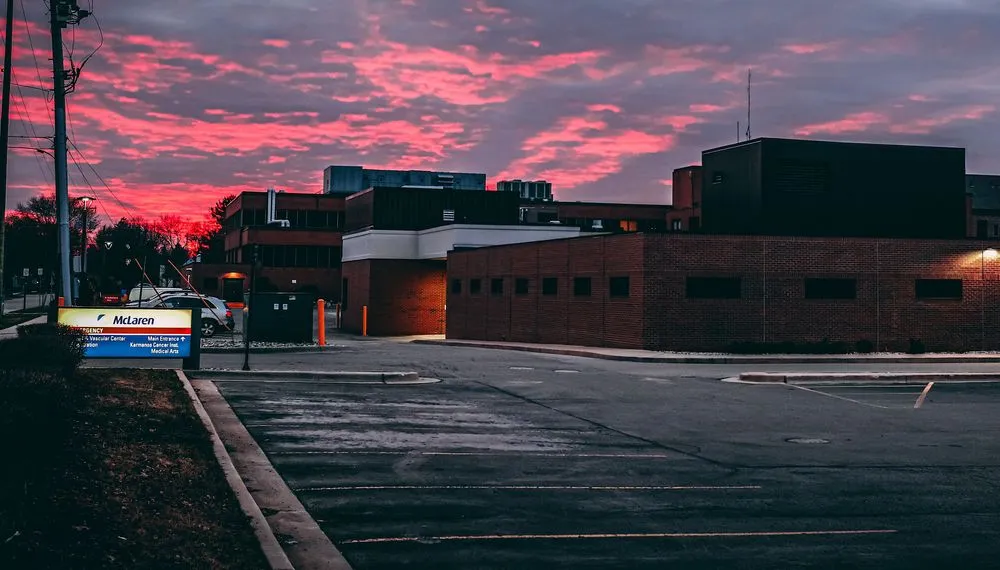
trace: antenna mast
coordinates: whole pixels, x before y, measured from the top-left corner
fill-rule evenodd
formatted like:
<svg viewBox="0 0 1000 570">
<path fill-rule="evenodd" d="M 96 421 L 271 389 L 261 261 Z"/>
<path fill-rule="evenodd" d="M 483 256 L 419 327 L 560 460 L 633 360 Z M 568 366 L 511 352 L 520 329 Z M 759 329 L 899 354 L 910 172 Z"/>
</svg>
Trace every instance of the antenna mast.
<svg viewBox="0 0 1000 570">
<path fill-rule="evenodd" d="M 751 125 L 750 121 L 751 117 L 751 78 L 752 68 L 748 68 L 747 99 L 747 120 L 746 137 L 749 142 L 751 135 Z"/>
</svg>

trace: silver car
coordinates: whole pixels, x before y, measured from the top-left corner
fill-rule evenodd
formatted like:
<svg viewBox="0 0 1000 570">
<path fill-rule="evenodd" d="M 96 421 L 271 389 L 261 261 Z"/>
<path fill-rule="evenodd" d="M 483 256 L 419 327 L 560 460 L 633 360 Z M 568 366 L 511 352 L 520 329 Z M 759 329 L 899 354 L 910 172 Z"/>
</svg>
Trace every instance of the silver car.
<svg viewBox="0 0 1000 570">
<path fill-rule="evenodd" d="M 202 296 L 192 293 L 173 293 L 163 294 L 160 298 L 150 300 L 149 305 L 143 304 L 151 308 L 202 309 L 201 328 L 202 337 L 206 338 L 211 337 L 221 330 L 229 333 L 234 332 L 235 324 L 232 312 L 223 300 L 209 296 Z"/>
</svg>

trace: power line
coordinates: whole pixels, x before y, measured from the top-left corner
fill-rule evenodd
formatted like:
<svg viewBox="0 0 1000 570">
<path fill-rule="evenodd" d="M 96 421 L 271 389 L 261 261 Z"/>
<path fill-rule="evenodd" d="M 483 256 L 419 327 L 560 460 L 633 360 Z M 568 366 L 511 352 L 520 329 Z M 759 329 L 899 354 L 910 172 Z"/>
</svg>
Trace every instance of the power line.
<svg viewBox="0 0 1000 570">
<path fill-rule="evenodd" d="M 22 18 L 29 43 L 29 48 L 31 51 L 40 88 L 46 95 L 46 109 L 50 122 L 52 122 L 52 116 L 51 111 L 48 106 L 48 99 L 47 94 L 48 90 L 44 88 L 45 84 L 43 80 L 39 63 L 35 51 L 25 8 L 23 0 L 19 0 Z"/>
<path fill-rule="evenodd" d="M 74 141 L 70 139 L 68 142 L 72 148 L 77 154 L 97 177 L 104 186 L 119 205 L 130 217 L 135 217 L 132 212 L 119 197 L 77 146 Z"/>
</svg>

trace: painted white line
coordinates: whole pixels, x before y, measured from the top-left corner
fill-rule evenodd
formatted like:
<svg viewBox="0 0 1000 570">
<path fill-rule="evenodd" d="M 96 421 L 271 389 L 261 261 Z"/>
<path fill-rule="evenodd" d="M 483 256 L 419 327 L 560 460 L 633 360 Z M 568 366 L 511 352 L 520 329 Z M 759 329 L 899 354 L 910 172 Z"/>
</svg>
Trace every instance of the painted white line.
<svg viewBox="0 0 1000 570">
<path fill-rule="evenodd" d="M 914 409 L 919 409 L 923 404 L 926 398 L 933 386 L 935 382 L 929 382 L 924 389 L 920 394 L 916 401 L 914 405 Z"/>
<path fill-rule="evenodd" d="M 566 369 L 557 369 L 553 371 L 556 373 L 562 373 L 573 374 L 578 373 L 580 372 L 576 370 Z"/>
<path fill-rule="evenodd" d="M 801 390 L 821 395 L 832 398 L 850 402 L 865 406 L 883 409 L 889 409 L 888 407 L 855 400 L 853 399 L 808 388 L 804 386 L 795 384 L 789 384 L 789 385 Z"/>
<path fill-rule="evenodd" d="M 543 382 L 539 380 L 514 380 L 512 381 L 505 381 L 505 385 L 515 386 L 520 385 L 533 385 L 542 384 Z"/>
<path fill-rule="evenodd" d="M 739 486 L 583 486 L 561 485 L 376 485 L 374 486 L 338 486 L 297 488 L 298 492 L 353 491 L 410 490 L 501 490 L 524 491 L 546 491 L 559 490 L 582 491 L 685 491 L 708 490 L 758 490 L 763 488 L 755 485 Z"/>
<path fill-rule="evenodd" d="M 702 538 L 753 538 L 786 537 L 827 536 L 895 534 L 899 531 L 892 529 L 864 529 L 858 530 L 794 531 L 709 532 L 695 533 L 618 533 L 596 534 L 532 534 L 516 535 L 464 535 L 421 537 L 398 537 L 359 539 L 341 541 L 341 544 L 365 544 L 419 542 L 452 541 L 522 540 L 628 539 L 655 538 L 665 539 Z"/>
<path fill-rule="evenodd" d="M 595 453 L 538 452 L 430 452 L 408 451 L 358 451 L 344 450 L 342 451 L 273 451 L 271 455 L 283 456 L 300 455 L 325 455 L 329 456 L 344 455 L 356 456 L 361 455 L 419 456 L 493 456 L 523 458 L 528 457 L 579 458 L 649 459 L 674 459 L 684 457 L 678 454 L 629 454 Z"/>
<path fill-rule="evenodd" d="M 528 367 L 513 366 L 509 367 L 510 370 L 529 371 L 534 370 L 534 368 L 532 367 Z"/>
</svg>

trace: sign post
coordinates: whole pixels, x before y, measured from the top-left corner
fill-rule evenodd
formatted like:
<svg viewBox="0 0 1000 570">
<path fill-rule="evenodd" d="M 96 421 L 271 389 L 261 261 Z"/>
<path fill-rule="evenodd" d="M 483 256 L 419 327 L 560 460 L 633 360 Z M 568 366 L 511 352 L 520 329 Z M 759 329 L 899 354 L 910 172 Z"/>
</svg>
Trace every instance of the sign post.
<svg viewBox="0 0 1000 570">
<path fill-rule="evenodd" d="M 200 352 L 201 330 L 201 309 L 190 309 L 190 351 L 188 357 L 183 360 L 183 370 L 200 370 Z"/>
</svg>

